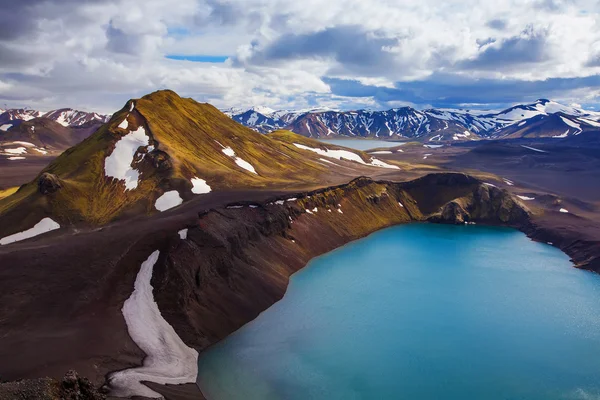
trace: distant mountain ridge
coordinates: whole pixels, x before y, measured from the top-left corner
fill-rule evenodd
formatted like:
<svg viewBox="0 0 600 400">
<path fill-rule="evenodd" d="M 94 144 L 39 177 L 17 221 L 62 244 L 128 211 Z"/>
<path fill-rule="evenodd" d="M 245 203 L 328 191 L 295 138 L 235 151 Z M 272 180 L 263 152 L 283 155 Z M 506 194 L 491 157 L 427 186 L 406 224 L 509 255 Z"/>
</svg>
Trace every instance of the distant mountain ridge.
<svg viewBox="0 0 600 400">
<path fill-rule="evenodd" d="M 29 109 L 18 109 L 0 110 L 0 160 L 7 159 L 13 161 L 25 160 L 31 156 L 37 157 L 47 155 L 54 156 L 82 141 L 94 132 L 103 124 L 110 120 L 110 116 L 64 108 L 47 112 L 42 112 Z"/>
<path fill-rule="evenodd" d="M 10 128 L 18 126 L 22 123 L 38 118 L 46 118 L 55 122 L 65 127 L 79 127 L 86 124 L 92 123 L 107 123 L 110 119 L 111 115 L 104 115 L 93 112 L 80 111 L 69 108 L 63 108 L 61 109 L 53 110 L 46 112 L 38 111 L 30 109 L 12 109 L 4 110 L 0 109 L 0 131 L 8 131 Z"/>
<path fill-rule="evenodd" d="M 408 107 L 379 111 L 360 110 L 352 111 L 317 110 L 295 111 L 276 111 L 262 107 L 255 107 L 249 110 L 233 109 L 225 111 L 231 118 L 259 132 L 266 133 L 279 129 L 287 129 L 304 136 L 317 138 L 332 137 L 361 137 L 366 138 L 415 139 L 427 142 L 436 142 L 474 140 L 485 138 L 502 138 L 547 137 L 561 138 L 578 135 L 583 132 L 600 131 L 600 112 L 587 111 L 573 106 L 568 106 L 546 99 L 540 99 L 533 103 L 516 105 L 500 112 L 456 109 L 434 109 L 418 110 Z"/>
</svg>

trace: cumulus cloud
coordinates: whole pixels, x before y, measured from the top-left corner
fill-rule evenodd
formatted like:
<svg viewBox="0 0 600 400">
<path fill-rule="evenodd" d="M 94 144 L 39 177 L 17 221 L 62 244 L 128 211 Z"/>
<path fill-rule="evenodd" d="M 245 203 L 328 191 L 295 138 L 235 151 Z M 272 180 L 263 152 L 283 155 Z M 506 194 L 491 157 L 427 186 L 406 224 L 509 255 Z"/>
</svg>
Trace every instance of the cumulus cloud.
<svg viewBox="0 0 600 400">
<path fill-rule="evenodd" d="M 543 97 L 598 104 L 600 64 L 600 11 L 597 0 L 497 0 L 492 3 L 475 0 L 450 0 L 443 3 L 433 0 L 394 2 L 386 0 L 307 1 L 269 0 L 180 0 L 171 3 L 160 0 L 0 0 L 0 103 L 10 106 L 29 106 L 47 109 L 67 106 L 110 112 L 119 108 L 128 99 L 165 87 L 220 107 L 266 105 L 277 109 L 325 105 L 332 107 L 385 107 L 396 104 L 456 106 L 465 103 L 496 105 Z M 223 63 L 205 63 L 166 59 L 173 54 L 209 59 L 213 56 L 230 57 Z"/>
<path fill-rule="evenodd" d="M 499 42 L 495 41 L 489 41 L 486 45 L 482 46 L 482 50 L 472 59 L 461 63 L 461 67 L 472 69 L 490 69 L 505 68 L 511 66 L 521 66 L 525 64 L 537 63 L 548 60 L 549 56 L 547 48 L 546 31 L 536 32 L 531 26 L 519 35 L 508 38 Z"/>
<path fill-rule="evenodd" d="M 474 105 L 494 107 L 521 102 L 530 102 L 542 97 L 540 93 L 548 94 L 552 98 L 558 98 L 568 103 L 573 102 L 577 99 L 581 99 L 588 104 L 600 94 L 600 75 L 596 75 L 579 78 L 555 78 L 539 81 L 527 81 L 512 79 L 497 80 L 493 79 L 477 79 L 466 76 L 436 74 L 425 80 L 398 83 L 394 88 L 366 85 L 354 80 L 326 79 L 333 93 L 340 96 L 369 97 L 384 105 L 392 104 L 398 101 L 405 101 L 413 104 L 430 105 L 437 107 L 461 107 L 465 105 Z"/>
<path fill-rule="evenodd" d="M 259 43 L 254 45 L 250 54 L 242 59 L 236 59 L 242 63 L 265 65 L 292 60 L 313 59 L 319 59 L 332 64 L 332 68 L 342 73 L 346 70 L 354 73 L 366 75 L 373 75 L 388 69 L 397 64 L 393 48 L 399 45 L 399 38 L 389 37 L 372 32 L 366 32 L 359 26 L 340 26 L 328 28 L 319 31 L 300 34 L 291 33 L 282 35 L 272 42 L 262 48 Z"/>
</svg>

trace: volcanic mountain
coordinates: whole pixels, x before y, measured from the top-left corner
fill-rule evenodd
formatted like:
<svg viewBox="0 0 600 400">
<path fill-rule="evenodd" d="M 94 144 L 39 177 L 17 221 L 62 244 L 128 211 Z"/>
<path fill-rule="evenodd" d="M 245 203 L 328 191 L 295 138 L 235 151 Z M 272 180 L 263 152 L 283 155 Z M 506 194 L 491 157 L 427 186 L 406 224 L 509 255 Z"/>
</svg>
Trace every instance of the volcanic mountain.
<svg viewBox="0 0 600 400">
<path fill-rule="evenodd" d="M 333 146 L 325 147 L 319 143 L 288 132 L 271 135 L 262 135 L 235 122 L 212 106 L 181 98 L 172 91 L 159 91 L 137 100 L 131 100 L 104 125 L 81 143 L 65 152 L 40 173 L 36 179 L 20 188 L 14 195 L 0 201 L 0 216 L 4 222 L 0 228 L 0 238 L 31 228 L 47 217 L 57 225 L 103 224 L 115 219 L 167 210 L 203 193 L 244 188 L 281 188 L 300 185 L 308 186 L 330 181 L 332 176 L 354 176 L 362 170 L 398 169 L 361 152 L 346 150 Z"/>
</svg>

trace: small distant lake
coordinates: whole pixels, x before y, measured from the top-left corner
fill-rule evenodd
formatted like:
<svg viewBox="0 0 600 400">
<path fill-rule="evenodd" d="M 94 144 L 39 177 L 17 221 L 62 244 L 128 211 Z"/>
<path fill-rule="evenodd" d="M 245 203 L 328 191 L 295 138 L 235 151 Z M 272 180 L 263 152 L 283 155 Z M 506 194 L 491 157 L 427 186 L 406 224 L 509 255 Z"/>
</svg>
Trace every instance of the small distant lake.
<svg viewBox="0 0 600 400">
<path fill-rule="evenodd" d="M 363 151 L 372 149 L 386 147 L 384 148 L 396 147 L 405 144 L 405 142 L 394 142 L 381 140 L 363 139 L 318 139 L 323 143 L 336 145 L 350 148 Z"/>
<path fill-rule="evenodd" d="M 315 259 L 306 268 L 293 275 L 286 296 L 252 322 L 200 356 L 198 384 L 209 400 L 354 400 L 406 399 L 411 400 L 525 399 L 529 400 L 578 399 L 600 399 L 600 275 L 573 268 L 567 256 L 549 245 L 533 242 L 520 232 L 505 228 L 412 224 L 386 229 Z"/>
</svg>

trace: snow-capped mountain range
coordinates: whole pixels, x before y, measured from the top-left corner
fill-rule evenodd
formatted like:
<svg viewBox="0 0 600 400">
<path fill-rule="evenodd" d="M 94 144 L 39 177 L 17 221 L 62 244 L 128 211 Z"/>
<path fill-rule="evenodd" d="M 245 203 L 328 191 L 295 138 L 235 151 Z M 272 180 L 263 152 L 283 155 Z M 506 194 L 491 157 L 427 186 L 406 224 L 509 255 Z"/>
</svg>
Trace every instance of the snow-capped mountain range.
<svg viewBox="0 0 600 400">
<path fill-rule="evenodd" d="M 382 111 L 370 111 L 366 110 L 350 111 L 321 110 L 277 111 L 264 107 L 256 107 L 248 110 L 234 109 L 223 111 L 233 119 L 260 132 L 266 133 L 279 129 L 287 129 L 299 134 L 310 137 L 329 137 L 344 136 L 349 137 L 412 138 L 432 142 L 470 140 L 485 138 L 551 137 L 560 138 L 578 135 L 583 132 L 592 131 L 600 131 L 600 112 L 589 111 L 544 99 L 540 99 L 533 103 L 517 105 L 499 112 L 475 110 L 451 109 L 437 109 L 417 110 L 410 107 L 406 107 Z"/>
<path fill-rule="evenodd" d="M 85 112 L 66 108 L 44 112 L 28 109 L 18 109 L 0 110 L 0 131 L 8 131 L 10 128 L 18 126 L 22 123 L 37 118 L 46 118 L 56 122 L 65 127 L 79 127 L 92 122 L 103 123 L 107 122 L 111 117 L 107 115 L 103 115 L 92 112 Z"/>
</svg>

